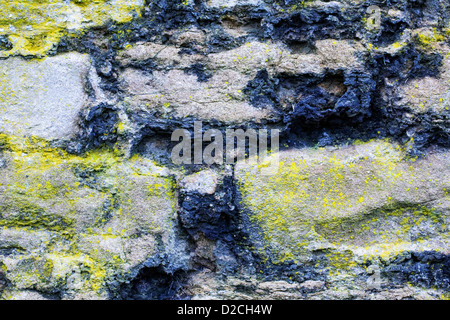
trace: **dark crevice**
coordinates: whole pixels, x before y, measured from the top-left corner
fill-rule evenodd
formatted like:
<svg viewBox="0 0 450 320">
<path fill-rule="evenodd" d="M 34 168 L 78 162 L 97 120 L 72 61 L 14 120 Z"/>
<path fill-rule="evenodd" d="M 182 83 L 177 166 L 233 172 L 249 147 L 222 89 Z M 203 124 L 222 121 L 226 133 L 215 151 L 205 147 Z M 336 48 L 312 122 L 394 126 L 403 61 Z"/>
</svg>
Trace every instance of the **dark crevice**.
<svg viewBox="0 0 450 320">
<path fill-rule="evenodd" d="M 450 290 L 450 256 L 440 252 L 432 251 L 426 251 L 422 252 L 406 252 L 401 255 L 392 263 L 382 269 L 382 276 L 389 278 L 389 282 L 402 284 L 407 282 L 417 286 L 428 288 L 432 287 L 446 290 Z"/>
<path fill-rule="evenodd" d="M 123 284 L 119 290 L 119 299 L 126 300 L 174 300 L 187 299 L 188 297 L 183 294 L 181 289 L 182 289 L 187 272 L 181 271 L 176 271 L 170 274 L 161 267 L 143 267 L 133 279 L 127 283 Z"/>
<path fill-rule="evenodd" d="M 408 27 L 407 23 L 403 21 L 395 21 L 387 20 L 381 24 L 381 31 L 377 34 L 376 38 L 373 43 L 377 46 L 381 47 L 390 45 L 400 40 L 402 32 Z"/>
</svg>

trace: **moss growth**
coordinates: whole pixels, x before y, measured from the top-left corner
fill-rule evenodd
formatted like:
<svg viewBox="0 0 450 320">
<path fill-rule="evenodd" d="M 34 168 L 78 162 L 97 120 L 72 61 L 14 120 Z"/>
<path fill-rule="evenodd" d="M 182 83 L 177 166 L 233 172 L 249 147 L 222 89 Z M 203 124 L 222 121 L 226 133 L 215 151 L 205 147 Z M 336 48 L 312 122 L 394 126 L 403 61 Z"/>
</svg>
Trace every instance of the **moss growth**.
<svg viewBox="0 0 450 320">
<path fill-rule="evenodd" d="M 309 249 L 309 245 L 313 242 L 332 247 L 353 246 L 366 250 L 378 243 L 383 238 L 386 244 L 424 240 L 438 230 L 443 221 L 439 212 L 418 204 L 429 200 L 422 190 L 435 193 L 436 197 L 448 198 L 445 180 L 441 173 L 448 164 L 439 159 L 431 163 L 414 159 L 406 160 L 403 149 L 386 141 L 372 141 L 329 152 L 323 149 L 311 149 L 295 154 L 288 152 L 282 154 L 278 174 L 271 176 L 262 176 L 259 171 L 261 166 L 246 166 L 238 167 L 237 174 L 243 199 L 241 204 L 251 210 L 250 219 L 262 228 L 267 251 L 276 256 L 280 262 L 297 259 Z M 423 229 L 424 236 L 417 230 L 413 233 L 415 227 Z M 393 229 L 391 222 L 398 226 Z"/>
<path fill-rule="evenodd" d="M 56 0 L 28 1 L 18 0 L 14 1 L 0 0 L 0 29 L 4 35 L 8 36 L 9 40 L 12 44 L 12 49 L 0 52 L 3 57 L 11 55 L 38 56 L 45 55 L 64 34 L 73 34 L 83 28 L 102 25 L 110 20 L 121 23 L 130 21 L 135 15 L 139 15 L 144 3 L 142 0 L 127 1 L 123 0 L 110 1 L 102 0 L 82 0 L 70 1 Z"/>
<path fill-rule="evenodd" d="M 1 200 L 0 229 L 21 231 L 34 242 L 35 232 L 46 232 L 51 234 L 51 240 L 42 244 L 40 256 L 45 257 L 48 261 L 41 265 L 25 263 L 18 266 L 11 265 L 7 277 L 19 288 L 53 288 L 67 286 L 67 278 L 75 269 L 80 271 L 82 285 L 76 290 L 93 291 L 102 290 L 105 281 L 109 276 L 123 272 L 126 265 L 122 259 L 124 254 L 121 240 L 139 237 L 143 234 L 163 235 L 169 229 L 176 212 L 176 198 L 173 180 L 160 175 L 164 168 L 148 160 L 136 156 L 127 160 L 118 151 L 106 149 L 91 151 L 83 155 L 71 155 L 61 149 L 53 148 L 47 141 L 33 137 L 25 138 L 0 134 L 3 155 L 8 161 L 8 165 L 0 170 L 0 180 Z M 30 253 L 23 249 L 20 254 L 30 258 Z M 152 254 L 156 248 L 149 249 L 148 254 Z M 84 172 L 76 176 L 75 172 Z"/>
<path fill-rule="evenodd" d="M 6 220 L 0 220 L 0 226 L 13 227 L 27 227 L 33 229 L 43 228 L 47 230 L 63 232 L 65 234 L 73 234 L 73 230 L 71 228 L 72 220 L 64 217 L 61 217 L 45 213 L 43 209 L 31 204 L 14 203 L 14 208 L 19 211 L 19 212 Z M 9 209 L 0 204 L 0 209 L 4 212 Z"/>
</svg>

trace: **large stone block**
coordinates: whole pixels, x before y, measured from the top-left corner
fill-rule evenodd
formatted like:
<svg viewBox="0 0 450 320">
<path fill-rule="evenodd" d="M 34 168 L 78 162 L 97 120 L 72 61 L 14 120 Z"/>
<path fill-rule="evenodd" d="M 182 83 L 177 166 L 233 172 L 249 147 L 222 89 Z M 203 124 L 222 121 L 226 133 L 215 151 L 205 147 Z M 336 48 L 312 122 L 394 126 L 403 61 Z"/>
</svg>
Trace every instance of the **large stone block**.
<svg viewBox="0 0 450 320">
<path fill-rule="evenodd" d="M 404 250 L 439 250 L 448 239 L 448 224 L 450 212 L 449 183 L 449 161 L 448 152 L 429 154 L 425 159 L 407 159 L 399 146 L 383 141 L 374 141 L 367 143 L 330 150 L 324 149 L 308 149 L 281 152 L 280 157 L 279 172 L 271 176 L 265 176 L 260 173 L 265 163 L 257 165 L 237 164 L 236 175 L 242 195 L 242 208 L 251 210 L 250 220 L 262 229 L 262 237 L 255 236 L 256 243 L 260 241 L 262 253 L 266 250 L 275 256 L 275 261 L 301 261 L 313 250 L 328 248 L 345 251 L 349 250 L 357 256 L 393 256 Z"/>
<path fill-rule="evenodd" d="M 16 135 L 35 136 L 49 140 L 56 139 L 67 139 L 73 136 L 77 129 L 77 118 L 82 108 L 86 106 L 88 99 L 86 88 L 87 77 L 90 67 L 90 59 L 88 55 L 70 53 L 53 57 L 49 57 L 38 60 L 28 60 L 16 57 L 0 61 L 0 132 Z"/>
<path fill-rule="evenodd" d="M 214 119 L 227 123 L 240 123 L 251 120 L 257 122 L 280 119 L 277 109 L 265 104 L 253 105 L 245 93 L 247 87 L 261 71 L 266 70 L 269 77 L 309 75 L 320 77 L 331 71 L 346 71 L 359 69 L 361 65 L 356 55 L 359 45 L 351 45 L 348 41 L 322 40 L 316 42 L 317 50 L 313 53 L 297 53 L 281 43 L 265 43 L 253 41 L 233 49 L 216 53 L 187 55 L 179 54 L 179 47 L 175 45 L 163 45 L 152 43 L 141 43 L 120 53 L 119 60 L 123 66 L 133 66 L 123 70 L 120 77 L 121 87 L 126 93 L 126 101 L 132 110 L 157 110 L 169 119 L 173 116 L 180 118 L 191 116 L 201 119 L 210 120 Z M 149 72 L 144 68 L 140 71 L 138 66 L 146 61 L 152 61 L 165 68 Z"/>
</svg>

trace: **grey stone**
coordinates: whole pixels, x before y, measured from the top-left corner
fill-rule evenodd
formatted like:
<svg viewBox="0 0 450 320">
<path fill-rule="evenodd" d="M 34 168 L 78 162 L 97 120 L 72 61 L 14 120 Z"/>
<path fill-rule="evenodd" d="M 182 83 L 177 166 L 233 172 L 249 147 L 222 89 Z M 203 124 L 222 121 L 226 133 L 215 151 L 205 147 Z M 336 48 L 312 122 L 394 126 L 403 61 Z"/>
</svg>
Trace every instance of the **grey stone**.
<svg viewBox="0 0 450 320">
<path fill-rule="evenodd" d="M 50 140 L 55 139 L 66 139 L 72 137 L 77 129 L 77 120 L 79 112 L 88 103 L 88 97 L 85 90 L 86 82 L 86 77 L 90 68 L 90 59 L 87 54 L 69 53 L 62 55 L 40 59 L 27 60 L 19 57 L 14 57 L 4 60 L 0 60 L 0 132 L 16 135 L 27 136 L 34 136 Z"/>
</svg>

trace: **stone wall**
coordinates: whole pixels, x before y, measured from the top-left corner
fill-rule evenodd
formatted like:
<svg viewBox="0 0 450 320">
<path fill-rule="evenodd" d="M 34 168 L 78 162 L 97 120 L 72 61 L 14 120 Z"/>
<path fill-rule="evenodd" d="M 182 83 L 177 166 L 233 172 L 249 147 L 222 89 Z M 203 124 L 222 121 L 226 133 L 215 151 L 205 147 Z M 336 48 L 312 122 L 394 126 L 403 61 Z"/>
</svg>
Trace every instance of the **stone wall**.
<svg viewBox="0 0 450 320">
<path fill-rule="evenodd" d="M 85 0 L 0 1 L 0 299 L 449 299 L 450 295 L 450 119 L 450 5 L 447 0 L 340 0 L 336 1 L 254 0 L 93 1 Z M 171 133 L 178 128 L 193 132 L 195 121 L 202 121 L 203 132 L 209 129 L 276 129 L 280 131 L 279 167 L 276 175 L 263 175 L 264 164 L 246 161 L 229 164 L 173 164 Z M 376 24 L 368 8 L 375 6 L 380 15 Z"/>
</svg>

